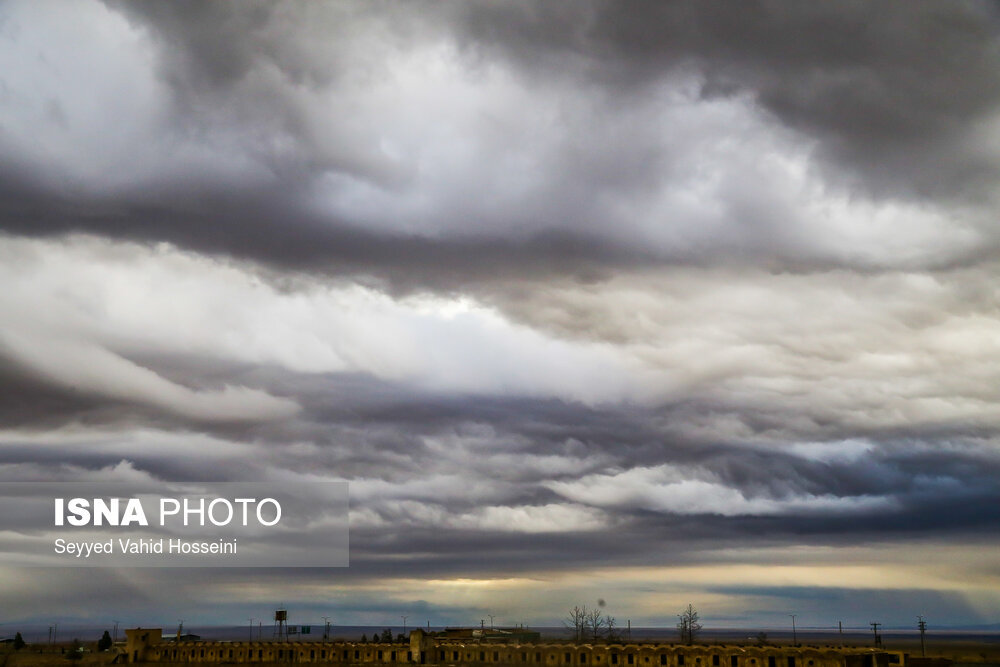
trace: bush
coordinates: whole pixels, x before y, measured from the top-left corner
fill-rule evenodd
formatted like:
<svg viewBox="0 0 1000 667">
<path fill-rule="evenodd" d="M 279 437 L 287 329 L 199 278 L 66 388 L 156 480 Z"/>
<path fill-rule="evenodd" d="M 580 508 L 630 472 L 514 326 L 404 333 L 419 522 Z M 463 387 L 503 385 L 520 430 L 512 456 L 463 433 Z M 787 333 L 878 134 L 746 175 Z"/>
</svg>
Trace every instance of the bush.
<svg viewBox="0 0 1000 667">
<path fill-rule="evenodd" d="M 74 638 L 69 650 L 66 654 L 66 658 L 74 661 L 82 659 L 83 655 L 83 646 L 79 639 Z"/>
</svg>

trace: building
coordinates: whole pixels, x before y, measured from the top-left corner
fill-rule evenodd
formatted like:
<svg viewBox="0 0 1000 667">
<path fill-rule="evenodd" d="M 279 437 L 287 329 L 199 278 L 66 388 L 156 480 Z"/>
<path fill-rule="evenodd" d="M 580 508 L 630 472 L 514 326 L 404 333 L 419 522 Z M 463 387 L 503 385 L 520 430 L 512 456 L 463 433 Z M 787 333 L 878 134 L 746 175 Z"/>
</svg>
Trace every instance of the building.
<svg viewBox="0 0 1000 667">
<path fill-rule="evenodd" d="M 620 643 L 498 643 L 417 630 L 411 631 L 408 644 L 361 643 L 338 641 L 233 641 L 199 641 L 179 643 L 164 641 L 161 629 L 127 629 L 126 661 L 133 663 L 157 663 L 171 665 L 198 663 L 216 664 L 255 663 L 319 663 L 329 665 L 426 665 L 488 667 L 492 665 L 535 667 L 904 667 L 903 653 L 875 649 L 809 646 L 746 646 L 711 644 L 689 646 L 671 643 L 634 642 Z"/>
</svg>

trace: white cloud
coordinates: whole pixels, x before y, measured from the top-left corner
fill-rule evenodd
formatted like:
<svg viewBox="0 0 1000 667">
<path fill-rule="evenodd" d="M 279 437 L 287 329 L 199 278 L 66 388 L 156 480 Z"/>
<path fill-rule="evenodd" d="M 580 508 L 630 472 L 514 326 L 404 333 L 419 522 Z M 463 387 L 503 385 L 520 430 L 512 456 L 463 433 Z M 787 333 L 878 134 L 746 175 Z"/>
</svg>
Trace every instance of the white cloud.
<svg viewBox="0 0 1000 667">
<path fill-rule="evenodd" d="M 445 391 L 527 394 L 590 401 L 626 399 L 635 389 L 629 380 L 631 361 L 606 344 L 565 342 L 509 322 L 490 308 L 463 300 L 427 296 L 401 301 L 358 285 L 316 286 L 291 293 L 281 292 L 241 268 L 163 247 L 156 250 L 77 237 L 64 241 L 0 239 L 0 253 L 11 260 L 0 267 L 0 276 L 8 286 L 0 300 L 11 324 L 2 334 L 15 358 L 63 385 L 79 384 L 109 396 L 140 399 L 190 416 L 206 418 L 279 417 L 295 410 L 291 402 L 236 386 L 217 391 L 195 391 L 178 386 L 122 357 L 145 352 L 191 355 L 278 365 L 300 372 L 366 372 L 380 378 L 410 382 L 421 387 Z"/>
<path fill-rule="evenodd" d="M 640 509 L 681 514 L 716 514 L 726 516 L 867 512 L 873 509 L 891 509 L 896 504 L 893 498 L 881 496 L 836 496 L 832 494 L 813 495 L 801 493 L 778 497 L 769 495 L 749 495 L 743 491 L 727 486 L 707 472 L 664 464 L 657 466 L 632 468 L 624 471 L 589 475 L 570 481 L 551 481 L 545 485 L 569 500 L 594 507 L 624 509 Z"/>
<path fill-rule="evenodd" d="M 551 503 L 543 505 L 494 505 L 463 511 L 440 505 L 410 500 L 375 502 L 351 511 L 351 526 L 355 528 L 402 526 L 471 531 L 504 532 L 532 534 L 605 530 L 612 524 L 611 518 L 600 509 L 571 503 Z"/>
</svg>

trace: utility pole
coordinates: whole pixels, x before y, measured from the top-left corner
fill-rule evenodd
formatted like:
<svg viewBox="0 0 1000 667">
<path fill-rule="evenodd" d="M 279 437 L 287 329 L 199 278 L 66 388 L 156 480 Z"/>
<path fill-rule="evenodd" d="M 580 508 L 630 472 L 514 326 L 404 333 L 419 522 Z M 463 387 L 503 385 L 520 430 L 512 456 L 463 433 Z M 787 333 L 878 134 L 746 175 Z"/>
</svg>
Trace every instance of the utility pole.
<svg viewBox="0 0 1000 667">
<path fill-rule="evenodd" d="M 249 641 L 252 642 L 253 640 L 253 621 L 256 619 L 250 616 L 249 621 Z"/>
<path fill-rule="evenodd" d="M 119 620 L 114 620 L 113 639 L 113 643 L 117 643 L 117 634 L 120 622 Z"/>
<path fill-rule="evenodd" d="M 921 649 L 921 656 L 926 658 L 925 649 L 925 640 L 926 622 L 922 615 L 918 615 L 918 628 L 920 633 Z"/>
<path fill-rule="evenodd" d="M 485 619 L 481 619 L 481 631 L 483 631 L 485 626 Z"/>
<path fill-rule="evenodd" d="M 838 621 L 838 625 L 840 641 L 840 645 L 843 646 L 843 636 L 842 621 Z"/>
<path fill-rule="evenodd" d="M 330 633 L 330 616 L 323 616 L 324 622 L 325 622 L 324 629 L 324 633 L 323 637 L 324 641 L 328 641 Z"/>
<path fill-rule="evenodd" d="M 876 622 L 871 622 L 870 624 L 872 628 L 874 637 L 874 645 L 877 647 L 881 645 L 881 637 L 878 631 L 879 627 L 883 624 Z"/>
<path fill-rule="evenodd" d="M 401 616 L 403 623 L 403 632 L 404 638 L 406 635 L 406 623 L 408 616 L 404 615 Z"/>
<path fill-rule="evenodd" d="M 796 615 L 794 614 L 788 614 L 791 618 L 792 622 L 793 638 L 793 646 L 798 646 L 797 642 L 797 638 L 795 621 Z"/>
<path fill-rule="evenodd" d="M 491 630 L 495 629 L 494 628 L 494 615 L 490 614 L 487 615 L 489 616 L 491 623 Z"/>
<path fill-rule="evenodd" d="M 627 640 L 631 642 L 631 624 L 630 619 L 627 619 Z"/>
</svg>

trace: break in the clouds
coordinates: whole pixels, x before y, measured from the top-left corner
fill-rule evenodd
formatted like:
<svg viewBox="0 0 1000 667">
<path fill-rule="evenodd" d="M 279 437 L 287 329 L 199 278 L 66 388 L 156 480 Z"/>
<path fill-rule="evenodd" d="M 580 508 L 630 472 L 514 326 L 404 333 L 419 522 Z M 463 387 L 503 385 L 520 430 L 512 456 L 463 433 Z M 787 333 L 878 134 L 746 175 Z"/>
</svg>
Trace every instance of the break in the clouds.
<svg viewBox="0 0 1000 667">
<path fill-rule="evenodd" d="M 1000 589 L 990 557 L 1000 508 L 1000 362 L 998 176 L 1000 165 L 1000 17 L 989 3 L 699 4 L 607 2 L 413 4 L 120 2 L 6 3 L 0 14 L 0 479 L 346 480 L 351 484 L 352 566 L 341 572 L 218 573 L 165 587 L 158 573 L 117 573 L 88 584 L 11 570 L 5 595 L 29 616 L 51 615 L 53 595 L 100 585 L 141 622 L 156 622 L 159 609 L 224 622 L 281 601 L 350 622 L 383 624 L 412 609 L 440 623 L 467 623 L 489 610 L 505 622 L 556 623 L 571 605 L 607 597 L 618 617 L 669 625 L 677 608 L 694 601 L 707 620 L 752 627 L 797 611 L 809 624 L 868 623 L 870 609 L 892 624 L 934 607 L 948 612 L 938 623 L 992 623 L 1000 611 Z"/>
</svg>

